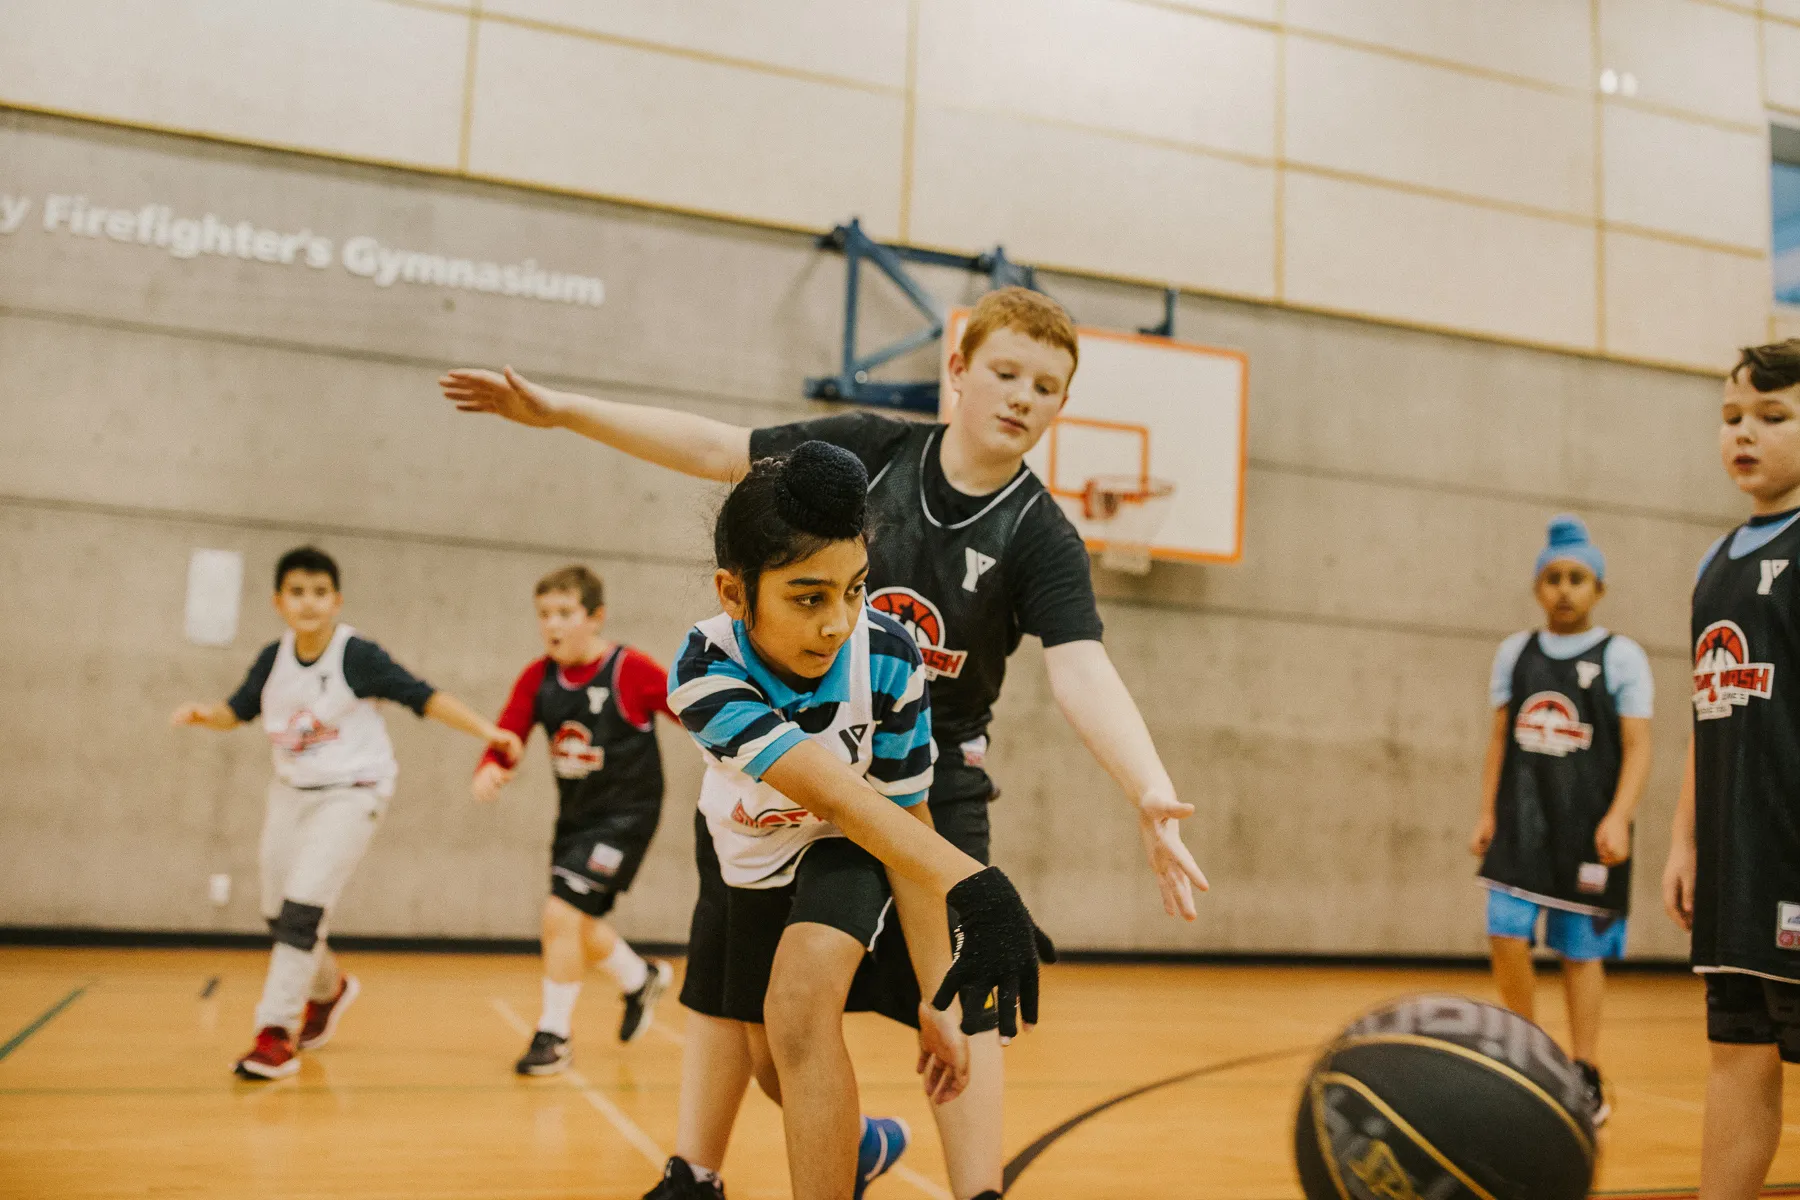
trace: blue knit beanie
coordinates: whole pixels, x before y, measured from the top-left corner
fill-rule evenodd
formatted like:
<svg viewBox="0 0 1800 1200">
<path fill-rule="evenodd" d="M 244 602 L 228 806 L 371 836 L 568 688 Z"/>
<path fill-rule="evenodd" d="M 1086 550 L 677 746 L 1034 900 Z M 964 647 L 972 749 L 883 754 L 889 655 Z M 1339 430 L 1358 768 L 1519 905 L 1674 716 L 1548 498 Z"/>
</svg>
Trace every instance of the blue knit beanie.
<svg viewBox="0 0 1800 1200">
<path fill-rule="evenodd" d="M 1559 514 L 1551 519 L 1548 526 L 1546 545 L 1536 559 L 1536 576 L 1541 576 L 1545 568 L 1554 561 L 1566 559 L 1581 563 L 1590 569 L 1597 580 L 1603 581 L 1605 574 L 1605 559 L 1601 551 L 1591 540 L 1587 527 L 1580 517 L 1571 514 Z"/>
</svg>

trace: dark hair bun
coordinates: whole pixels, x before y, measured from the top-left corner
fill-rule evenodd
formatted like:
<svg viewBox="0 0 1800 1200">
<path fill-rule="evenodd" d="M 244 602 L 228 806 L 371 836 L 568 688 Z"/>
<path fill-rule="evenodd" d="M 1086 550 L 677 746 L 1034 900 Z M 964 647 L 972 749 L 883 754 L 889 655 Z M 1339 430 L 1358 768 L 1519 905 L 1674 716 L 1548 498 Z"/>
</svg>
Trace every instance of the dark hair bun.
<svg viewBox="0 0 1800 1200">
<path fill-rule="evenodd" d="M 780 517 L 799 531 L 830 539 L 851 539 L 864 533 L 869 477 L 859 457 L 834 444 L 814 440 L 803 443 L 789 454 L 780 470 L 775 498 Z"/>
</svg>

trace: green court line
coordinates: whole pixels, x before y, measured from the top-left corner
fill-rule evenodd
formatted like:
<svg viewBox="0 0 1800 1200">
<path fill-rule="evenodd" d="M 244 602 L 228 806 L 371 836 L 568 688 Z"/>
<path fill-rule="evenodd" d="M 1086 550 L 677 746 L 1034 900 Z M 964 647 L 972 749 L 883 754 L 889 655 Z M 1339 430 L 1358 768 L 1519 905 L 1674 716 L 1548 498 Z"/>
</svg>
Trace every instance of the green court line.
<svg viewBox="0 0 1800 1200">
<path fill-rule="evenodd" d="M 0 1047 L 0 1060 L 3 1060 L 33 1035 L 81 997 L 91 984 L 84 984 L 77 987 L 59 1001 L 28 1024 Z"/>
</svg>

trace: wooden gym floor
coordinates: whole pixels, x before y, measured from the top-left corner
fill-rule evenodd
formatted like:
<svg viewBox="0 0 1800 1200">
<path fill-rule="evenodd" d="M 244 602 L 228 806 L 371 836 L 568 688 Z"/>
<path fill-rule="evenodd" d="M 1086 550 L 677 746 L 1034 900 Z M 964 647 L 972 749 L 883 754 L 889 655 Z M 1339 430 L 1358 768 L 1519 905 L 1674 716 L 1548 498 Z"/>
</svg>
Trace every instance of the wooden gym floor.
<svg viewBox="0 0 1800 1200">
<path fill-rule="evenodd" d="M 509 956 L 346 954 L 365 991 L 330 1046 L 306 1057 L 299 1076 L 272 1084 L 239 1083 L 227 1067 L 246 1046 L 265 955 L 243 951 L 0 949 L 0 1197 L 142 1196 L 285 1200 L 354 1196 L 375 1200 L 634 1199 L 653 1183 L 674 1136 L 682 1012 L 671 996 L 648 1037 L 628 1048 L 611 1041 L 619 1005 L 600 980 L 586 988 L 577 1014 L 576 1071 L 550 1080 L 519 1080 L 509 1072 L 537 1014 L 536 960 Z M 1042 1027 L 1008 1051 L 1008 1148 L 1017 1200 L 1169 1195 L 1205 1200 L 1295 1200 L 1289 1148 L 1292 1108 L 1310 1050 L 1359 1010 L 1398 993 L 1435 989 L 1490 995 L 1481 972 L 1324 968 L 1061 965 L 1048 971 Z M 1700 987 L 1687 976 L 1621 975 L 1612 981 L 1605 1055 L 1616 1093 L 1598 1195 L 1690 1197 L 1695 1183 L 1705 1056 Z M 902 1169 L 871 1188 L 871 1200 L 948 1198 L 932 1125 L 911 1073 L 910 1034 L 876 1017 L 851 1018 L 866 1110 L 906 1116 L 917 1136 Z M 779 1112 L 753 1089 L 735 1135 L 725 1174 L 733 1200 L 786 1196 Z M 1800 1181 L 1800 1084 L 1790 1079 L 1788 1136 L 1772 1180 Z M 1548 1027 L 1561 1033 L 1560 996 L 1553 976 L 1544 977 L 1540 1000 Z M 1104 1109 L 1056 1136 L 1064 1122 L 1137 1088 L 1174 1080 Z"/>
</svg>

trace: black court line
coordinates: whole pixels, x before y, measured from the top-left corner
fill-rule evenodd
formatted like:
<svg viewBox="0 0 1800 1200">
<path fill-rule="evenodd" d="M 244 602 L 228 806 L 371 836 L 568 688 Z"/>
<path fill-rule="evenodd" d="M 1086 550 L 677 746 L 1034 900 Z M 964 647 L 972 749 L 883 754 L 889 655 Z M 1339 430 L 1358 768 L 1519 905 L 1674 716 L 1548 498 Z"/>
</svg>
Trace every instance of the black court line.
<svg viewBox="0 0 1800 1200">
<path fill-rule="evenodd" d="M 4 1059 L 19 1047 L 41 1028 L 47 1024 L 81 997 L 90 985 L 86 984 L 77 987 L 23 1028 L 0 1047 L 0 1061 Z"/>
<path fill-rule="evenodd" d="M 221 981 L 220 977 L 215 975 L 211 977 L 207 980 L 199 994 L 199 999 L 206 999 L 211 997 L 215 993 L 219 986 Z"/>
<path fill-rule="evenodd" d="M 1020 1176 L 1057 1141 L 1087 1121 L 1118 1105 L 1164 1087 L 1246 1066 L 1317 1053 L 1319 1046 L 1310 1044 L 1224 1060 L 1153 1081 L 1109 1098 L 1073 1116 L 1042 1135 L 1018 1153 L 1006 1164 L 1003 1174 L 1003 1191 L 1010 1191 Z"/>
<path fill-rule="evenodd" d="M 1698 1200 L 1697 1189 L 1670 1188 L 1666 1189 L 1643 1189 L 1612 1191 L 1597 1191 L 1590 1194 L 1598 1200 L 1694 1200 Z M 1782 1184 L 1766 1185 L 1758 1194 L 1763 1197 L 1800 1197 L 1800 1183 Z"/>
</svg>

